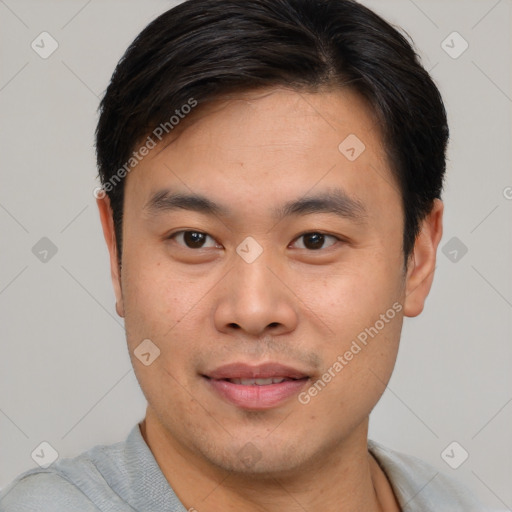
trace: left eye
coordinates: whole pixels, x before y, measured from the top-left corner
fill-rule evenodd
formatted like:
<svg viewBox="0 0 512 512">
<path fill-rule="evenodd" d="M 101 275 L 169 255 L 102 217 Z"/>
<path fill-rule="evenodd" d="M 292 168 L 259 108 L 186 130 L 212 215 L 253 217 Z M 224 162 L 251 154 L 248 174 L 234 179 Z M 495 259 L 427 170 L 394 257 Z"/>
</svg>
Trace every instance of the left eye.
<svg viewBox="0 0 512 512">
<path fill-rule="evenodd" d="M 217 244 L 213 238 L 205 233 L 196 231 L 181 231 L 174 234 L 169 238 L 175 239 L 179 244 L 192 249 L 199 249 L 207 247 L 216 247 Z M 212 245 L 205 245 L 206 239 L 210 239 L 212 241 Z"/>
<path fill-rule="evenodd" d="M 299 246 L 300 249 L 318 250 L 326 247 L 324 245 L 327 239 L 331 239 L 332 241 L 327 247 L 334 245 L 339 239 L 332 235 L 327 235 L 322 233 L 314 232 L 310 232 L 312 233 L 307 233 L 300 236 L 296 239 L 298 241 L 304 238 L 304 242 L 302 243 L 302 247 Z"/>
</svg>

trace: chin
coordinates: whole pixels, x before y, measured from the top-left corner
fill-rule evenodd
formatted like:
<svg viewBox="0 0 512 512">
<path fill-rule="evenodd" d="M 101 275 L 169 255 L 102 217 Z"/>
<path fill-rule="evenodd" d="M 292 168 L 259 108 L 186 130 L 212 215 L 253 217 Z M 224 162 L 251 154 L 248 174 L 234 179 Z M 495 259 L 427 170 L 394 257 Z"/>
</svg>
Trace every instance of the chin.
<svg viewBox="0 0 512 512">
<path fill-rule="evenodd" d="M 272 441 L 261 437 L 246 440 L 229 440 L 229 446 L 222 447 L 212 444 L 207 447 L 198 448 L 202 455 L 209 463 L 227 472 L 239 474 L 240 476 L 249 475 L 263 479 L 270 479 L 301 470 L 310 460 L 302 442 L 294 441 L 289 436 L 286 441 L 279 439 Z"/>
</svg>

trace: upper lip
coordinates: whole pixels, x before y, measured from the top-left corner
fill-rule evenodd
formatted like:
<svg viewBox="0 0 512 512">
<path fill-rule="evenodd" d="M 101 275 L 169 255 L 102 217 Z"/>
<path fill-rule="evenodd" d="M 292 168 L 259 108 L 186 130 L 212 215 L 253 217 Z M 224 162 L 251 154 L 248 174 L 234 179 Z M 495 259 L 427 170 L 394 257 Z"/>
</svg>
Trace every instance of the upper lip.
<svg viewBox="0 0 512 512">
<path fill-rule="evenodd" d="M 204 374 L 206 377 L 217 380 L 224 379 L 274 378 L 279 377 L 294 379 L 300 379 L 308 377 L 308 375 L 292 367 L 273 362 L 256 365 L 251 365 L 239 362 L 224 365 Z"/>
</svg>

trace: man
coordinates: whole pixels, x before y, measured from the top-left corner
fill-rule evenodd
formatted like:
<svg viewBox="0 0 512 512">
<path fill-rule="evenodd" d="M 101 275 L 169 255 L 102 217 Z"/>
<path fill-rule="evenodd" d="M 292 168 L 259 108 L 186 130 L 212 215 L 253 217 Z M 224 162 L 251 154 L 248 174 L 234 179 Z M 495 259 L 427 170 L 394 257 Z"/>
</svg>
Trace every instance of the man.
<svg viewBox="0 0 512 512">
<path fill-rule="evenodd" d="M 403 318 L 420 315 L 433 280 L 437 248 L 442 235 L 442 190 L 448 129 L 440 94 L 405 38 L 374 13 L 352 0 L 190 0 L 161 15 L 137 37 L 117 67 L 102 102 L 97 132 L 97 156 L 103 188 L 98 195 L 98 206 L 110 257 L 117 312 L 125 321 L 128 345 L 134 369 L 148 403 L 146 416 L 123 443 L 91 449 L 88 453 L 22 474 L 4 493 L 0 506 L 3 511 L 242 511 L 474 511 L 483 509 L 464 487 L 418 460 L 367 440 L 369 415 L 389 382 L 397 354 Z"/>
</svg>

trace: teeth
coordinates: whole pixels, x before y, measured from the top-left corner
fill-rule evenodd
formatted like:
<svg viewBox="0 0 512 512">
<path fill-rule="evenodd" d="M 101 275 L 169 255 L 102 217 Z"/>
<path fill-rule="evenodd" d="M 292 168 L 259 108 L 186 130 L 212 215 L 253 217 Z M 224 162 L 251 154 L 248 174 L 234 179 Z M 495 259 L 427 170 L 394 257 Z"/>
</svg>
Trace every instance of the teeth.
<svg viewBox="0 0 512 512">
<path fill-rule="evenodd" d="M 275 378 L 269 378 L 241 379 L 236 378 L 232 379 L 227 379 L 231 382 L 235 384 L 248 385 L 256 385 L 261 386 L 266 385 L 277 384 L 289 379 L 282 377 L 277 377 Z"/>
<path fill-rule="evenodd" d="M 284 378 L 273 378 L 271 379 L 273 384 L 275 384 L 283 382 L 287 380 L 291 380 L 286 378 L 282 377 Z"/>
</svg>

